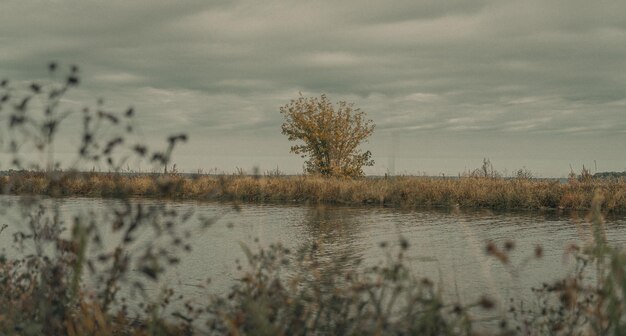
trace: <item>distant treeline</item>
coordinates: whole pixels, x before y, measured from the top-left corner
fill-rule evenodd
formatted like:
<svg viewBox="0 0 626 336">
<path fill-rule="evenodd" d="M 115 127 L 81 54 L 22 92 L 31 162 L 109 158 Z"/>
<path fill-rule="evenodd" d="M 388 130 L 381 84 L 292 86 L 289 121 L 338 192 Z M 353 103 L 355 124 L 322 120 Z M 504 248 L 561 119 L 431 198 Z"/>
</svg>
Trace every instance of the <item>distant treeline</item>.
<svg viewBox="0 0 626 336">
<path fill-rule="evenodd" d="M 626 177 L 626 171 L 622 172 L 602 172 L 596 173 L 592 176 L 595 178 L 617 178 Z"/>
</svg>

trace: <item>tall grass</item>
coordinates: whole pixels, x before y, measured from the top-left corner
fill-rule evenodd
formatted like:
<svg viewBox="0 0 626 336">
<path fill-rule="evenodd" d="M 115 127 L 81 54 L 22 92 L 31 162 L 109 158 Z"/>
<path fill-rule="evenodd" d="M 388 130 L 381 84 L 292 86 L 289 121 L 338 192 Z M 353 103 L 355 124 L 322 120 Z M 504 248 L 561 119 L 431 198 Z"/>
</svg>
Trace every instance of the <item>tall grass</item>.
<svg viewBox="0 0 626 336">
<path fill-rule="evenodd" d="M 58 196 L 111 197 L 118 195 L 179 199 L 214 200 L 262 202 L 283 202 L 397 206 L 402 207 L 445 207 L 511 209 L 552 209 L 587 210 L 591 208 L 594 193 L 600 191 L 606 195 L 602 205 L 605 210 L 618 212 L 626 210 L 626 182 L 623 178 L 615 179 L 570 179 L 566 184 L 556 180 L 542 180 L 526 178 L 461 177 L 452 179 L 421 177 L 409 177 L 345 179 L 311 176 L 264 176 L 230 175 L 216 176 L 202 175 L 162 174 L 161 175 L 143 174 L 126 175 L 113 173 L 67 173 L 57 180 L 51 180 L 46 173 L 15 172 L 0 178 L 0 186 L 5 192 L 15 194 L 40 194 Z"/>
</svg>

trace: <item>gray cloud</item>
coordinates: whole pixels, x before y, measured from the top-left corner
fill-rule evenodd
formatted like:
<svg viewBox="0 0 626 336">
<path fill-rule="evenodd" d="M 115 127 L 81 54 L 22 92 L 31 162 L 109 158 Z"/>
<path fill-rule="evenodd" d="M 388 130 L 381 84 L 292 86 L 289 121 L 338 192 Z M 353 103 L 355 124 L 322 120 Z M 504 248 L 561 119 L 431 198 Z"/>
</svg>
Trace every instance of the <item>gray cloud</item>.
<svg viewBox="0 0 626 336">
<path fill-rule="evenodd" d="M 626 98 L 626 5 L 616 1 L 469 1 L 400 1 L 367 3 L 359 1 L 185 1 L 5 0 L 0 11 L 0 75 L 23 80 L 44 77 L 46 63 L 51 60 L 79 64 L 84 71 L 84 84 L 73 99 L 102 96 L 116 109 L 135 104 L 146 121 L 143 127 L 148 137 L 183 128 L 199 141 L 224 135 L 240 134 L 278 142 L 281 119 L 277 108 L 296 96 L 298 91 L 312 95 L 328 93 L 332 99 L 354 101 L 378 124 L 377 132 L 412 134 L 424 133 L 472 134 L 476 140 L 487 132 L 495 134 L 540 134 L 559 143 L 580 135 L 594 135 L 599 139 L 606 135 L 624 134 Z M 372 139 L 372 147 L 385 148 L 379 140 Z"/>
</svg>

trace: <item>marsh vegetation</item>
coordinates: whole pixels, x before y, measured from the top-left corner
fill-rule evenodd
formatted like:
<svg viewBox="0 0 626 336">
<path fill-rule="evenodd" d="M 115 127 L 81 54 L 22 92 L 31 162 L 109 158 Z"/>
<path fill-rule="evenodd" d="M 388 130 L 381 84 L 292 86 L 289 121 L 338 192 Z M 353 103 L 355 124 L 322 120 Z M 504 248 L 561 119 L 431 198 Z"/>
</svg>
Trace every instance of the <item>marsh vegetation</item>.
<svg viewBox="0 0 626 336">
<path fill-rule="evenodd" d="M 76 172 L 60 173 L 58 178 L 51 179 L 51 174 L 39 172 L 13 172 L 0 178 L 0 184 L 7 193 L 61 196 L 112 197 L 119 195 L 138 197 L 178 199 L 317 204 L 374 205 L 409 208 L 434 207 L 484 208 L 517 210 L 521 209 L 532 210 L 550 209 L 557 210 L 587 210 L 591 208 L 594 193 L 600 192 L 606 195 L 602 205 L 605 210 L 616 212 L 626 211 L 626 181 L 622 178 L 608 179 L 574 176 L 564 183 L 557 179 L 535 179 L 523 177 L 510 178 L 475 176 L 464 176 L 451 178 L 404 176 L 349 179 L 306 175 L 302 176 L 248 175 L 243 174 L 225 175 L 180 174 L 176 173 L 157 174 L 81 173 Z"/>
<path fill-rule="evenodd" d="M 21 88 L 2 80 L 0 94 L 3 117 L 2 144 L 11 156 L 8 166 L 15 171 L 1 179 L 3 193 L 22 196 L 3 198 L 0 208 L 8 223 L 0 228 L 4 243 L 0 261 L 0 333 L 27 335 L 169 335 L 192 334 L 273 335 L 338 334 L 455 335 L 494 334 L 621 335 L 625 329 L 626 257 L 623 250 L 612 246 L 606 236 L 604 214 L 626 209 L 624 180 L 597 180 L 586 175 L 571 178 L 568 182 L 533 180 L 526 174 L 507 180 L 486 172 L 455 179 L 408 177 L 346 179 L 311 176 L 185 176 L 178 173 L 133 175 L 119 173 L 128 158 L 144 160 L 159 171 L 169 164 L 176 144 L 188 140 L 184 133 L 167 137 L 162 148 L 147 147 L 134 138 L 134 109 L 111 113 L 99 100 L 95 106 L 76 111 L 62 107 L 62 96 L 80 83 L 79 69 L 71 66 L 64 74 L 54 62 L 48 68 L 54 80 Z M 378 242 L 381 259 L 375 263 L 346 263 L 340 258 L 329 258 L 320 253 L 328 244 L 323 233 L 309 228 L 316 237 L 293 247 L 278 242 L 266 245 L 241 244 L 245 258 L 231 266 L 239 271 L 235 282 L 224 291 L 204 298 L 186 296 L 179 286 L 161 286 L 161 281 L 194 250 L 194 238 L 210 235 L 225 214 L 195 215 L 195 207 L 183 208 L 174 202 L 138 201 L 133 197 L 237 201 L 392 205 L 401 207 L 442 206 L 454 211 L 464 208 L 529 209 L 589 209 L 590 215 L 583 226 L 590 233 L 586 242 L 567 246 L 565 253 L 573 258 L 575 268 L 558 279 L 537 285 L 536 296 L 540 305 L 529 307 L 528 302 L 502 300 L 487 294 L 460 301 L 443 293 L 455 293 L 433 274 L 419 275 L 411 255 L 412 243 L 399 228 L 392 239 Z M 77 161 L 102 164 L 114 173 L 87 173 L 60 169 L 54 150 L 60 124 L 72 114 L 82 119 Z M 546 250 L 539 245 L 524 251 L 510 240 L 471 243 L 515 279 L 531 262 L 542 259 Z M 113 199 L 95 212 L 82 207 L 80 212 L 66 216 L 56 198 L 63 196 L 107 197 Z M 37 152 L 36 160 L 22 154 L 28 149 Z M 231 212 L 241 211 L 241 206 L 233 201 Z M 229 228 L 238 225 L 235 221 L 225 223 Z"/>
</svg>

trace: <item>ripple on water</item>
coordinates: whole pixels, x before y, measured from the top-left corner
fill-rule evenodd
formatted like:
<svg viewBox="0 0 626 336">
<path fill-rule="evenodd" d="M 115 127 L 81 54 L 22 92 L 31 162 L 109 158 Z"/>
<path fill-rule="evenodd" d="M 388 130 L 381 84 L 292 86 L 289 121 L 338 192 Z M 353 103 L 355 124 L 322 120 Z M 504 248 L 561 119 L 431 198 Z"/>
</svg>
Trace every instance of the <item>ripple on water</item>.
<svg viewBox="0 0 626 336">
<path fill-rule="evenodd" d="M 566 246 L 572 243 L 582 244 L 589 235 L 589 226 L 576 224 L 569 216 L 550 212 L 516 212 L 430 210 L 409 210 L 382 208 L 239 204 L 241 211 L 235 211 L 232 205 L 220 203 L 182 202 L 167 202 L 169 206 L 181 211 L 194 210 L 194 215 L 187 225 L 193 233 L 191 240 L 193 250 L 178 266 L 170 270 L 163 281 L 179 288 L 185 294 L 201 298 L 210 293 L 225 293 L 229 287 L 241 274 L 235 268 L 235 260 L 246 260 L 240 244 L 245 244 L 253 250 L 259 245 L 266 246 L 274 242 L 281 242 L 294 250 L 316 241 L 320 247 L 316 257 L 325 262 L 341 262 L 339 268 L 352 269 L 359 262 L 370 266 L 384 260 L 384 254 L 379 246 L 381 242 L 396 243 L 400 235 L 408 240 L 410 247 L 407 257 L 416 273 L 434 279 L 436 283 L 442 283 L 449 298 L 467 303 L 486 293 L 502 298 L 512 296 L 523 297 L 528 296 L 530 288 L 564 275 L 572 267 L 563 253 Z M 116 202 L 96 199 L 72 198 L 57 201 L 66 223 L 77 214 L 103 214 L 106 208 Z M 541 260 L 530 260 L 524 268 L 506 266 L 485 255 L 485 242 L 492 241 L 500 246 L 507 240 L 515 240 L 515 248 L 511 253 L 511 265 L 519 265 L 532 254 L 537 244 L 543 246 L 544 256 Z M 623 246 L 626 242 L 626 219 L 622 216 L 613 216 L 607 219 L 606 236 L 611 243 Z M 12 225 L 0 237 L 0 243 L 10 256 L 11 235 L 19 226 Z M 14 209 L 9 209 L 1 216 L 2 222 L 15 223 L 18 212 Z M 201 217 L 214 217 L 218 220 L 206 230 L 199 229 Z M 209 276 L 213 283 L 207 288 L 197 287 Z M 149 203 L 159 201 L 136 201 Z"/>
</svg>

